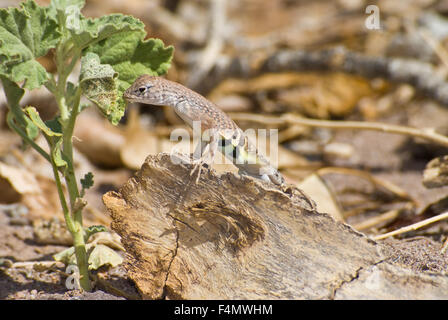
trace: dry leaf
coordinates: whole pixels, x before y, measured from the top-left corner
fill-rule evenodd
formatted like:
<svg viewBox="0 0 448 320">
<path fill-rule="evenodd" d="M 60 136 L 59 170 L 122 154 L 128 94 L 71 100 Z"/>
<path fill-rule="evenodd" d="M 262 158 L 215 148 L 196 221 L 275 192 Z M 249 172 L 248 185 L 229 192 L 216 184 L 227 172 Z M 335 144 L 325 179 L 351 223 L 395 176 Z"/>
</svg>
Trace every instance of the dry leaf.
<svg viewBox="0 0 448 320">
<path fill-rule="evenodd" d="M 316 174 L 311 174 L 297 185 L 302 190 L 307 194 L 316 202 L 317 210 L 320 212 L 324 212 L 329 214 L 339 221 L 344 221 L 343 217 L 343 213 L 337 201 L 335 196 L 323 180 Z"/>
<path fill-rule="evenodd" d="M 40 192 L 39 185 L 35 177 L 32 173 L 25 169 L 20 168 L 11 166 L 0 162 L 0 177 L 8 181 L 10 185 L 17 193 L 22 194 L 35 194 Z M 2 199 L 2 202 L 5 201 L 7 199 Z"/>
<path fill-rule="evenodd" d="M 79 115 L 76 123 L 73 142 L 75 147 L 82 153 L 92 162 L 95 164 L 112 167 L 121 166 L 122 162 L 120 156 L 121 147 L 125 144 L 125 139 L 120 129 L 111 125 L 108 121 L 88 112 L 84 112 Z"/>
</svg>

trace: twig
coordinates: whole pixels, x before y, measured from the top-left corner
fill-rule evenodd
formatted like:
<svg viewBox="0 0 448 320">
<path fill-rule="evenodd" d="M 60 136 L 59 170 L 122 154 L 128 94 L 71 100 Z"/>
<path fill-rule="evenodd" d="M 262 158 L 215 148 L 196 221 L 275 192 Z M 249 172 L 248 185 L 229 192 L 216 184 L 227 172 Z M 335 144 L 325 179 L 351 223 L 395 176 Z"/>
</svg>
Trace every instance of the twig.
<svg viewBox="0 0 448 320">
<path fill-rule="evenodd" d="M 423 40 L 431 47 L 436 55 L 440 60 L 443 63 L 445 71 L 446 72 L 448 68 L 448 53 L 440 42 L 432 36 L 430 32 L 424 28 L 418 30 L 418 33 Z"/>
<path fill-rule="evenodd" d="M 395 219 L 400 213 L 402 211 L 399 209 L 394 209 L 381 214 L 356 224 L 352 225 L 356 230 L 361 231 L 367 229 L 369 229 L 381 223 Z"/>
<path fill-rule="evenodd" d="M 374 240 L 379 240 L 387 238 L 396 235 L 419 229 L 432 223 L 446 219 L 448 219 L 448 212 L 446 212 L 433 217 L 432 217 L 411 225 L 398 229 L 394 231 L 376 236 L 373 237 Z"/>
<path fill-rule="evenodd" d="M 285 123 L 315 127 L 337 129 L 355 129 L 379 131 L 381 132 L 406 135 L 424 139 L 448 148 L 448 137 L 437 133 L 433 128 L 419 129 L 410 127 L 374 122 L 350 121 L 343 121 L 321 120 L 303 118 L 290 114 L 286 114 L 280 117 L 239 113 L 230 114 L 233 120 L 252 121 L 266 124 L 277 125 L 285 124 Z"/>
<path fill-rule="evenodd" d="M 11 267 L 14 268 L 27 268 L 31 267 L 34 268 L 37 266 L 42 269 L 49 269 L 55 267 L 62 267 L 65 265 L 64 264 L 58 261 L 27 261 L 23 262 L 17 262 L 13 263 Z"/>
</svg>

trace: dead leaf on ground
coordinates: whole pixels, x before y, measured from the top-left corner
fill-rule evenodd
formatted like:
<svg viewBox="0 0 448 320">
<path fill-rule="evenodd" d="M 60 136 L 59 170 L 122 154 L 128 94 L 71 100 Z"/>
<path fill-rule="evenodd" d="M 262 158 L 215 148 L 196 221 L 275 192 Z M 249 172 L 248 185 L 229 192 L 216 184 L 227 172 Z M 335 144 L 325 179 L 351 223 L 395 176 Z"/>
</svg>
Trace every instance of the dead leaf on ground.
<svg viewBox="0 0 448 320">
<path fill-rule="evenodd" d="M 336 198 L 331 190 L 319 176 L 320 175 L 312 174 L 306 178 L 298 184 L 298 187 L 304 191 L 308 195 L 316 202 L 316 206 L 318 211 L 327 213 L 332 216 L 339 221 L 344 221 L 343 214 L 342 210 L 337 202 Z"/>
<path fill-rule="evenodd" d="M 237 93 L 241 95 L 259 95 L 264 92 L 276 92 L 274 102 L 271 103 L 266 95 L 262 95 L 259 101 L 263 110 L 269 112 L 280 111 L 285 112 L 290 111 L 294 111 L 314 117 L 319 118 L 328 118 L 331 116 L 341 117 L 350 114 L 360 99 L 366 96 L 370 95 L 374 92 L 368 80 L 357 76 L 340 73 L 331 73 L 327 74 L 308 72 L 301 72 L 297 73 L 287 73 L 269 74 L 247 80 L 231 79 L 223 82 L 210 94 L 210 98 L 218 102 L 220 97 Z"/>
<path fill-rule="evenodd" d="M 90 112 L 85 111 L 79 115 L 76 123 L 73 142 L 75 147 L 89 159 L 94 164 L 110 167 L 117 167 L 123 165 L 120 156 L 120 151 L 125 142 L 122 131 L 118 128 L 113 126 L 106 120 L 98 117 Z"/>
<path fill-rule="evenodd" d="M 432 160 L 427 164 L 425 169 L 423 173 L 423 184 L 428 188 L 436 188 L 446 186 L 448 186 L 448 156 L 442 156 L 436 158 Z"/>
<path fill-rule="evenodd" d="M 0 162 L 0 185 L 2 189 L 0 202 L 5 203 L 15 203 L 19 202 L 25 205 L 29 210 L 29 218 L 33 219 L 39 217 L 44 218 L 48 218 L 52 217 L 56 214 L 61 214 L 60 206 L 55 185 L 53 180 L 40 176 L 36 175 L 28 169 L 16 167 Z"/>
</svg>

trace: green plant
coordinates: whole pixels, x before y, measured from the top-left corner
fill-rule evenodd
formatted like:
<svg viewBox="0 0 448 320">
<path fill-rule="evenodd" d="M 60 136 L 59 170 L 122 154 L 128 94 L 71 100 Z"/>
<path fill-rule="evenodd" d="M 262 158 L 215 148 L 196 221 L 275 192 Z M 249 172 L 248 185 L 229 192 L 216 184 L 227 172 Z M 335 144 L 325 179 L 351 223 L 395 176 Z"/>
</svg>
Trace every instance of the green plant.
<svg viewBox="0 0 448 320">
<path fill-rule="evenodd" d="M 159 75 L 165 73 L 169 67 L 173 52 L 172 46 L 166 47 L 160 39 L 145 39 L 144 24 L 136 18 L 119 14 L 113 14 L 94 19 L 85 18 L 80 12 L 84 5 L 84 0 L 52 0 L 48 7 L 39 6 L 31 0 L 22 3 L 20 8 L 0 9 L 0 77 L 9 107 L 7 122 L 11 129 L 19 134 L 22 139 L 51 163 L 58 192 L 67 227 L 73 237 L 75 254 L 80 276 L 81 287 L 89 292 L 91 288 L 88 272 L 87 256 L 85 243 L 89 235 L 104 228 L 84 229 L 82 219 L 82 211 L 87 202 L 83 199 L 84 191 L 93 184 L 93 178 L 90 172 L 81 181 L 81 192 L 76 180 L 73 164 L 73 154 L 72 137 L 76 119 L 83 108 L 80 103 L 81 94 L 93 102 L 113 124 L 117 124 L 124 114 L 125 106 L 122 94 L 138 76 L 144 73 Z M 25 89 L 31 90 L 43 85 L 55 96 L 60 112 L 53 120 L 43 121 L 34 107 L 22 108 L 19 104 Z M 50 73 L 35 59 L 47 54 L 52 49 L 57 70 L 55 74 Z M 79 59 L 81 62 L 81 70 L 78 84 L 67 80 Z M 39 133 L 43 134 L 49 146 L 49 153 L 33 142 Z M 68 202 L 63 191 L 63 180 L 67 188 Z"/>
</svg>

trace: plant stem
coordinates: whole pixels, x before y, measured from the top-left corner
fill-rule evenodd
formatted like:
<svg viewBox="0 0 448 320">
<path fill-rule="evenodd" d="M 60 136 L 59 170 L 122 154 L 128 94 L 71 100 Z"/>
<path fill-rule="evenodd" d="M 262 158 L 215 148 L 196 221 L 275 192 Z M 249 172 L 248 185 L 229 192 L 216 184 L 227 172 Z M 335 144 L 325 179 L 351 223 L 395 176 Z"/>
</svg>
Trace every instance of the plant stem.
<svg viewBox="0 0 448 320">
<path fill-rule="evenodd" d="M 73 238 L 74 245 L 76 258 L 80 276 L 80 283 L 83 290 L 87 291 L 91 291 L 92 289 L 89 276 L 88 265 L 88 261 L 85 243 L 84 236 L 84 232 L 82 224 L 75 221 L 75 232 L 72 234 Z"/>
<path fill-rule="evenodd" d="M 80 276 L 80 283 L 82 288 L 87 291 L 91 291 L 91 286 L 89 277 L 87 253 L 86 251 L 82 215 L 82 208 L 77 208 L 75 204 L 77 199 L 80 197 L 73 164 L 73 150 L 72 137 L 76 118 L 79 112 L 79 98 L 76 98 L 73 106 L 72 106 L 69 118 L 63 123 L 63 144 L 62 142 L 63 154 L 65 155 L 67 163 L 67 167 L 64 175 L 70 199 L 70 204 L 72 215 L 74 222 L 75 229 L 72 235 L 73 237 L 76 258 Z M 77 90 L 77 95 L 81 95 L 80 94 Z"/>
<path fill-rule="evenodd" d="M 70 213 L 63 191 L 62 187 L 57 166 L 54 161 L 52 157 L 50 162 L 52 166 L 53 171 L 60 201 L 63 211 L 64 217 L 66 222 L 67 228 L 72 235 L 75 233 L 75 227 L 73 223 L 73 220 L 70 214 Z"/>
<path fill-rule="evenodd" d="M 448 212 L 445 212 L 438 215 L 424 220 L 393 231 L 383 234 L 378 235 L 373 237 L 375 241 L 376 240 L 379 240 L 384 239 L 388 237 L 400 234 L 419 229 L 420 228 L 428 225 L 432 223 L 446 219 L 448 219 Z"/>
<path fill-rule="evenodd" d="M 79 105 L 81 92 L 79 88 L 74 99 L 68 99 L 66 90 L 67 86 L 67 79 L 72 70 L 79 58 L 80 54 L 79 49 L 72 53 L 63 44 L 57 51 L 56 61 L 59 75 L 54 93 L 56 97 L 60 111 L 62 130 L 62 153 L 67 164 L 67 166 L 63 172 L 64 177 L 68 192 L 70 203 L 70 211 L 68 208 L 62 193 L 62 187 L 56 168 L 54 173 L 57 184 L 60 200 L 64 210 L 64 215 L 69 229 L 72 235 L 76 258 L 80 276 L 80 283 L 83 290 L 87 291 L 91 291 L 91 287 L 88 268 L 88 259 L 86 250 L 83 224 L 82 217 L 82 207 L 76 206 L 76 201 L 80 197 L 73 164 L 73 150 L 72 139 L 76 118 L 79 113 Z M 71 105 L 67 105 L 67 101 L 71 101 Z M 55 166 L 54 161 L 51 165 Z M 70 63 L 66 62 L 70 59 Z"/>
<path fill-rule="evenodd" d="M 82 223 L 82 209 L 76 209 L 72 216 L 70 213 L 73 209 L 77 197 L 79 197 L 79 193 L 73 168 L 73 155 L 71 139 L 73 131 L 75 119 L 78 112 L 79 99 L 76 99 L 77 105 L 74 109 L 71 115 L 71 119 L 69 127 L 69 139 L 64 139 L 64 151 L 69 153 L 69 158 L 67 162 L 68 166 L 68 170 L 64 171 L 64 174 L 69 192 L 71 203 L 71 210 L 69 210 L 63 191 L 62 185 L 60 180 L 58 168 L 52 156 L 46 152 L 31 139 L 27 135 L 21 128 L 14 123 L 14 114 L 9 110 L 7 117 L 7 122 L 11 129 L 15 131 L 28 143 L 47 160 L 49 161 L 52 167 L 55 180 L 67 228 L 72 235 L 80 278 L 81 287 L 86 291 L 91 291 L 91 287 L 88 270 L 88 262 L 84 236 L 84 231 Z"/>
<path fill-rule="evenodd" d="M 76 209 L 75 211 L 75 205 L 76 199 L 80 197 L 79 191 L 74 171 L 73 162 L 73 147 L 72 140 L 75 123 L 77 117 L 79 113 L 79 104 L 81 92 L 80 88 L 77 89 L 74 103 L 71 109 L 70 116 L 65 124 L 63 138 L 63 151 L 69 161 L 67 161 L 68 165 L 67 170 L 65 177 L 66 181 L 69 191 L 71 207 L 72 211 L 74 215 L 74 219 L 82 226 L 82 210 Z"/>
</svg>

